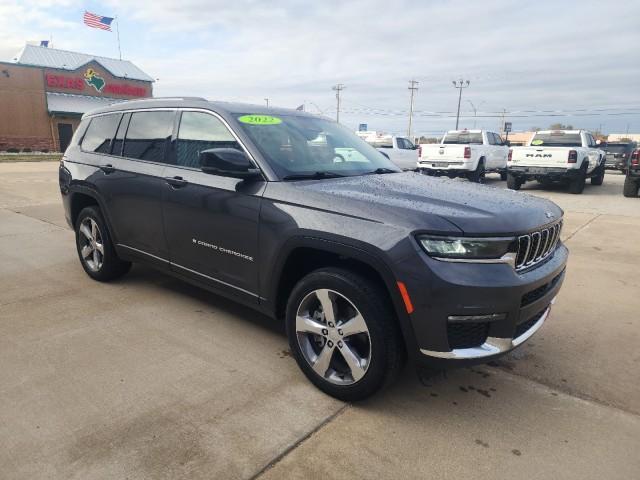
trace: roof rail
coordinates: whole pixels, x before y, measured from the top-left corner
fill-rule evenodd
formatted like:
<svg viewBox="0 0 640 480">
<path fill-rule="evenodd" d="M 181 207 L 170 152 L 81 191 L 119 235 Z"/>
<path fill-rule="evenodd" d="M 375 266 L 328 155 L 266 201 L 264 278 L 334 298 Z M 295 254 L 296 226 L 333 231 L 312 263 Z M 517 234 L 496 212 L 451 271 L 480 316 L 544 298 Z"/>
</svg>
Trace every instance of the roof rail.
<svg viewBox="0 0 640 480">
<path fill-rule="evenodd" d="M 190 96 L 183 96 L 181 97 L 151 97 L 143 99 L 145 100 L 192 100 L 207 101 L 207 99 L 202 97 Z"/>
</svg>

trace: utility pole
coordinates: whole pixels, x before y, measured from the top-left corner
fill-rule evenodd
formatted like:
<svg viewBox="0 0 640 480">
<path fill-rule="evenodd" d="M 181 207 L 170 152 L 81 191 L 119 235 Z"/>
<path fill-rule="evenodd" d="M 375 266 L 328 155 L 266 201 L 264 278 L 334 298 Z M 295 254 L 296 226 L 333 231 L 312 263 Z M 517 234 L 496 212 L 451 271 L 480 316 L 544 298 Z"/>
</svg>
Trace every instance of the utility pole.
<svg viewBox="0 0 640 480">
<path fill-rule="evenodd" d="M 412 121 L 413 111 L 414 99 L 414 95 L 418 88 L 417 86 L 419 82 L 412 79 L 409 81 L 409 85 L 408 89 L 410 90 L 410 105 L 409 116 L 408 129 L 407 136 L 413 144 L 412 131 Z"/>
<path fill-rule="evenodd" d="M 264 98 L 264 99 L 266 103 L 266 107 L 269 108 L 269 98 Z"/>
<path fill-rule="evenodd" d="M 339 124 L 340 113 L 341 99 L 341 91 L 346 87 L 342 84 L 337 84 L 332 87 L 332 88 L 336 93 L 337 107 L 336 116 L 336 120 Z"/>
<path fill-rule="evenodd" d="M 471 106 L 474 112 L 474 123 L 473 127 L 475 130 L 476 126 L 477 109 L 476 107 L 471 100 L 467 100 L 467 101 Z M 478 106 L 479 107 L 484 103 L 486 103 L 483 101 L 479 103 Z"/>
<path fill-rule="evenodd" d="M 465 88 L 469 87 L 470 83 L 470 81 L 461 79 L 457 81 L 452 81 L 453 84 L 455 88 L 459 89 L 459 96 L 457 112 L 456 121 L 456 130 L 458 130 L 459 122 L 460 111 L 461 101 L 462 89 Z"/>
<path fill-rule="evenodd" d="M 501 127 L 501 132 L 504 133 L 505 131 L 505 123 L 506 109 L 503 108 L 502 113 Z"/>
</svg>

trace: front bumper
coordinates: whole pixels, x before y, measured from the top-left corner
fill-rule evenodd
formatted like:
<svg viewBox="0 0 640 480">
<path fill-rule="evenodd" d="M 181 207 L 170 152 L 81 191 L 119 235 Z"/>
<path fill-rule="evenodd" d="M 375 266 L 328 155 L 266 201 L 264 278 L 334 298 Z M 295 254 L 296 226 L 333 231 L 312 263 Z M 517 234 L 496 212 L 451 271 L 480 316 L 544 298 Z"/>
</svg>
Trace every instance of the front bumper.
<svg viewBox="0 0 640 480">
<path fill-rule="evenodd" d="M 413 302 L 414 310 L 410 318 L 417 345 L 416 361 L 429 366 L 442 367 L 485 362 L 502 355 L 526 342 L 547 320 L 551 305 L 558 293 L 564 280 L 568 250 L 561 242 L 555 251 L 542 263 L 527 271 L 517 272 L 508 264 L 453 263 L 438 261 L 419 251 L 424 262 L 409 261 L 401 266 L 407 289 Z"/>
<path fill-rule="evenodd" d="M 423 349 L 420 350 L 421 354 L 431 357 L 446 359 L 463 360 L 468 360 L 483 359 L 487 357 L 495 357 L 507 353 L 525 342 L 540 329 L 550 314 L 551 306 L 555 302 L 555 297 L 546 309 L 541 313 L 539 317 L 526 331 L 515 338 L 487 337 L 484 343 L 476 347 L 453 349 L 450 351 L 445 352 Z"/>
</svg>

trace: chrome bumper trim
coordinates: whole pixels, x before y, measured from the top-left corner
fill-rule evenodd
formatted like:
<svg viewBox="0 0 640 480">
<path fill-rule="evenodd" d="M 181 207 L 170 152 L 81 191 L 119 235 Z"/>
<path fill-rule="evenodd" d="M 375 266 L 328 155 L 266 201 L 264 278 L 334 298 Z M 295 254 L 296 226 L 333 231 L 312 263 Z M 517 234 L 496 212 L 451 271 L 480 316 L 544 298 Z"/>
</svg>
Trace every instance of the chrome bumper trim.
<svg viewBox="0 0 640 480">
<path fill-rule="evenodd" d="M 478 359 L 508 352 L 525 342 L 539 330 L 546 320 L 551 310 L 551 305 L 555 302 L 555 297 L 537 322 L 531 326 L 531 328 L 518 337 L 512 339 L 508 338 L 488 337 L 484 344 L 477 347 L 460 349 L 456 349 L 449 351 L 437 351 L 422 349 L 420 351 L 423 355 L 438 358 L 458 360 Z"/>
</svg>

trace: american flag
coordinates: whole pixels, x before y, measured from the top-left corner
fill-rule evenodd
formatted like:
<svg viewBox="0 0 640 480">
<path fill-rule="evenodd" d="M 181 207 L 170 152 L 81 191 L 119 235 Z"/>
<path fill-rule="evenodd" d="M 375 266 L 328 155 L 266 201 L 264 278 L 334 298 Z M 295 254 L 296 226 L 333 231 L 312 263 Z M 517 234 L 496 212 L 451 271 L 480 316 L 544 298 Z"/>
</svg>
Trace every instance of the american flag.
<svg viewBox="0 0 640 480">
<path fill-rule="evenodd" d="M 114 18 L 97 15 L 86 11 L 85 10 L 83 20 L 86 25 L 90 27 L 95 28 L 111 31 L 111 24 Z"/>
</svg>

